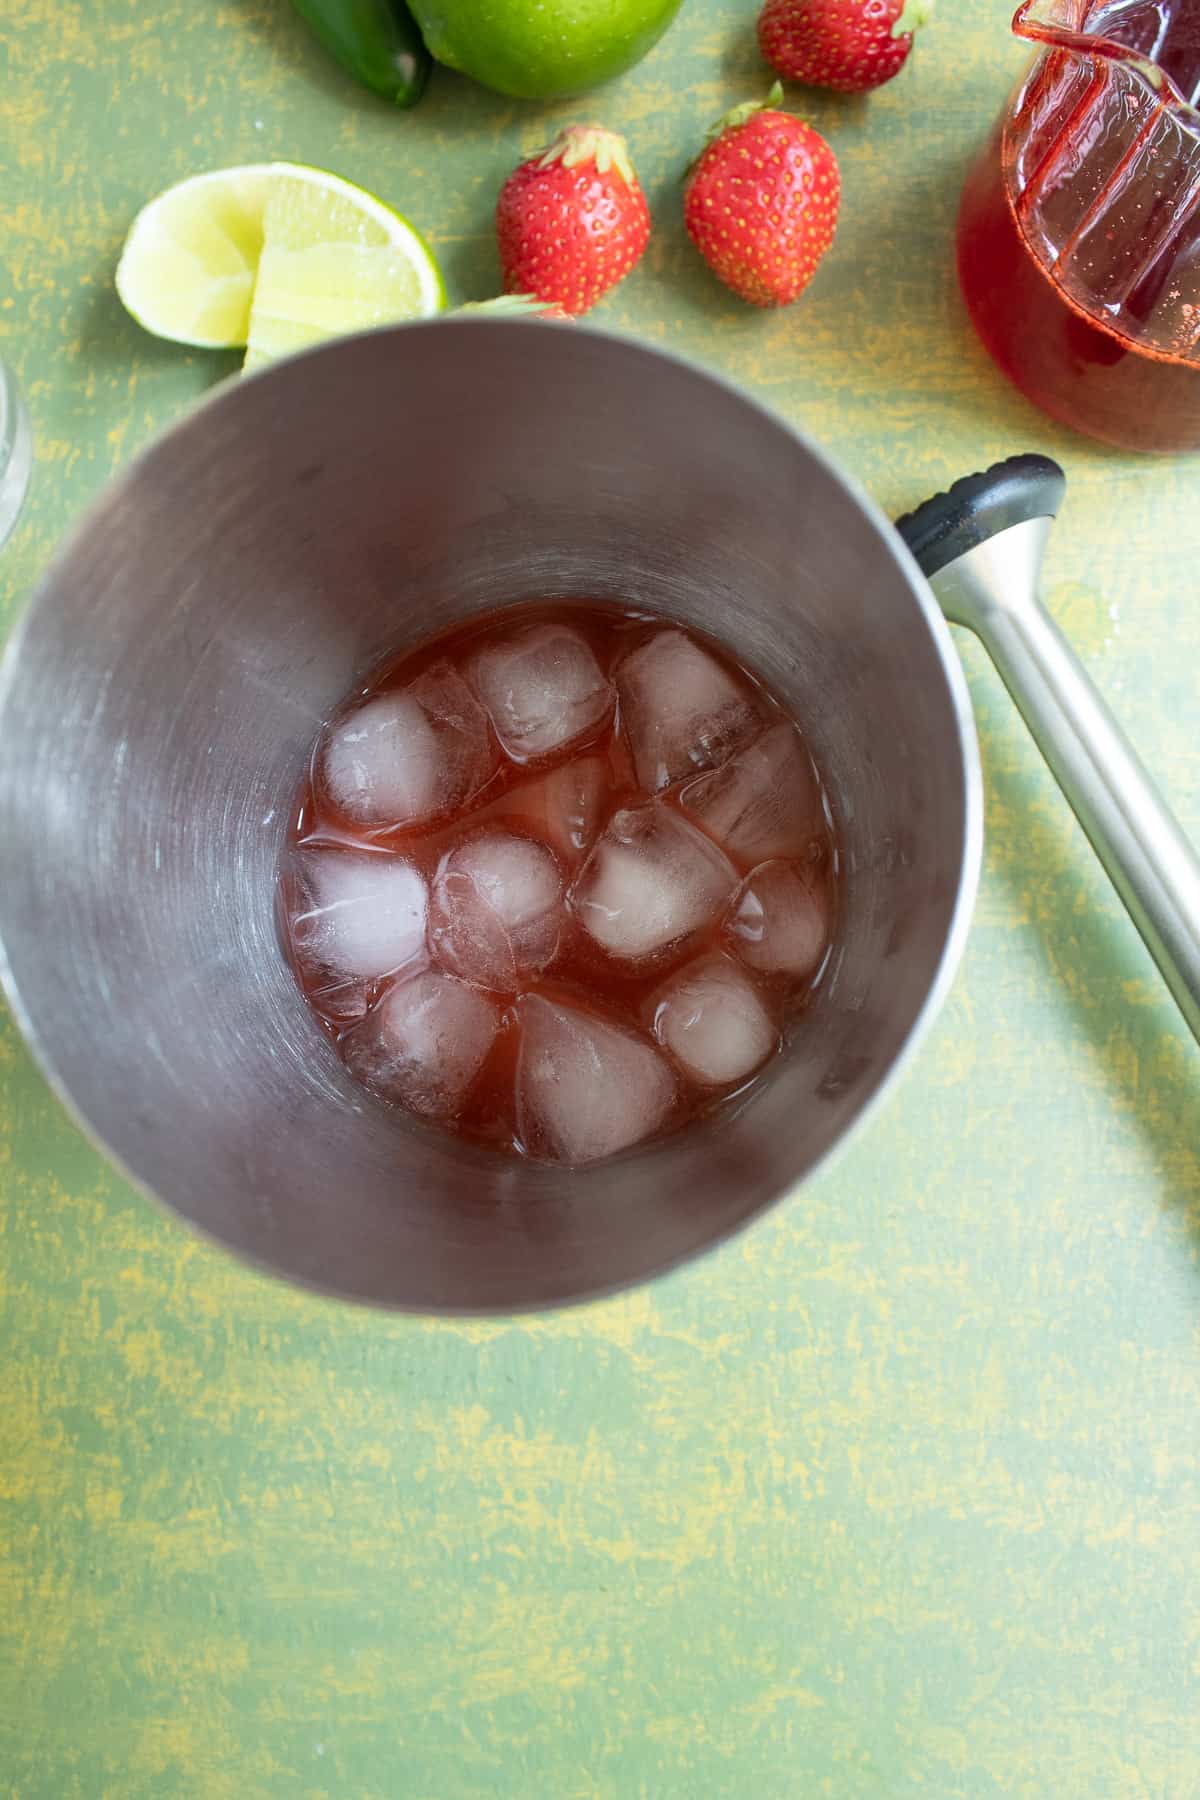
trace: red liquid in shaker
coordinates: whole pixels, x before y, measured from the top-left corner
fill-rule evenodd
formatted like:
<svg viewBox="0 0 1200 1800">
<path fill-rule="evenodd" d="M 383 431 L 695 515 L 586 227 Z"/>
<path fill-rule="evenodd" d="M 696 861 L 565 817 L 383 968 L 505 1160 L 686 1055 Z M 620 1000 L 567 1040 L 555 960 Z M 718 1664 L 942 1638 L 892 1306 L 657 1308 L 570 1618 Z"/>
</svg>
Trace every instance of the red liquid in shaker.
<svg viewBox="0 0 1200 1800">
<path fill-rule="evenodd" d="M 999 365 L 1034 402 L 1071 427 L 1125 448 L 1162 451 L 1200 449 L 1200 121 L 1189 106 L 1200 80 L 1200 0 L 1134 0 L 1134 4 L 1096 6 L 1081 0 L 1051 0 L 1018 13 L 1018 30 L 1053 46 L 1038 62 L 968 176 L 959 216 L 958 261 L 961 285 L 977 331 Z M 1037 17 L 1060 17 L 1078 26 L 1067 49 L 1060 33 L 1038 28 Z M 1155 64 L 1175 87 L 1155 86 L 1144 71 Z"/>
<path fill-rule="evenodd" d="M 609 606 L 573 603 L 512 608 L 463 624 L 397 661 L 344 705 L 318 737 L 285 854 L 280 890 L 284 940 L 303 991 L 352 1072 L 380 1097 L 470 1139 L 539 1158 L 580 1165 L 677 1126 L 746 1087 L 777 1052 L 827 960 L 839 867 L 824 790 L 803 736 L 775 699 L 721 647 L 668 621 Z"/>
</svg>

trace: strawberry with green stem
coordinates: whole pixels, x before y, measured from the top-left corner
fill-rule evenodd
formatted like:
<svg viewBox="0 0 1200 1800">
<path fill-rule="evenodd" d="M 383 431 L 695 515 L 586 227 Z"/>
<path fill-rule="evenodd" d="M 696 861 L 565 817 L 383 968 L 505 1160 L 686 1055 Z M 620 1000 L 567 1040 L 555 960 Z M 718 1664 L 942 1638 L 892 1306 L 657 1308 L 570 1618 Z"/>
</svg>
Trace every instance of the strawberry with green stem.
<svg viewBox="0 0 1200 1800">
<path fill-rule="evenodd" d="M 463 303 L 454 310 L 454 316 L 462 316 L 510 319 L 546 319 L 554 321 L 570 321 L 571 317 L 558 303 L 544 303 L 534 296 L 522 293 L 499 295 L 482 301 Z"/>
<path fill-rule="evenodd" d="M 934 0 L 766 0 L 758 20 L 758 42 L 764 58 L 784 79 L 845 92 L 865 92 L 881 86 L 898 74 L 913 48 L 913 34 L 929 20 Z"/>
<path fill-rule="evenodd" d="M 584 312 L 631 270 L 644 252 L 650 231 L 649 210 L 622 137 L 597 125 L 574 125 L 563 130 L 552 145 L 520 165 L 505 181 L 497 203 L 496 228 L 505 292 L 529 294 L 574 316 Z"/>
<path fill-rule="evenodd" d="M 805 289 L 834 238 L 840 198 L 840 177 L 833 150 L 811 126 L 776 107 L 783 92 L 777 82 L 765 103 L 749 103 L 733 110 L 717 123 L 686 181 L 683 212 L 688 233 L 713 272 L 740 297 L 763 308 L 790 304 Z"/>
</svg>

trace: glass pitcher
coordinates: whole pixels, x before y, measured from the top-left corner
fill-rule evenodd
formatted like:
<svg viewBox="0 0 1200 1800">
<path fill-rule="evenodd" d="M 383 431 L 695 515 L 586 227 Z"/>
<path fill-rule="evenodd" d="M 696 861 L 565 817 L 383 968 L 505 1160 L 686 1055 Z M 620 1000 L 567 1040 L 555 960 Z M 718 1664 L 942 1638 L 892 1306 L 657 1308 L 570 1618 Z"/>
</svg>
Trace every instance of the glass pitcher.
<svg viewBox="0 0 1200 1800">
<path fill-rule="evenodd" d="M 1014 17 L 1013 30 L 1041 48 L 967 179 L 959 218 L 957 263 L 964 295 L 978 333 L 998 364 L 1030 398 L 1067 425 L 1124 448 L 1160 451 L 1200 450 L 1200 110 L 1200 0 L 1026 0 Z"/>
</svg>

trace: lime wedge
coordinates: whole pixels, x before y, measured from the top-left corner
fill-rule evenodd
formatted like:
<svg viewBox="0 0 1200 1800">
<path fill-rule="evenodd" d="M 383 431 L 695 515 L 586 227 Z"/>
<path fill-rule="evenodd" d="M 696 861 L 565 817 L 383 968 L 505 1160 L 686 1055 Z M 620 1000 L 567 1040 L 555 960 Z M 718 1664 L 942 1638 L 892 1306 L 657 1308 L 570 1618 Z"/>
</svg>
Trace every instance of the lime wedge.
<svg viewBox="0 0 1200 1800">
<path fill-rule="evenodd" d="M 263 245 L 250 309 L 246 364 L 247 368 L 333 335 L 430 315 L 445 307 L 445 293 L 440 272 L 424 240 L 405 219 L 359 188 L 318 171 L 276 164 L 263 214 Z"/>
<path fill-rule="evenodd" d="M 161 194 L 138 214 L 126 241 L 116 275 L 117 292 L 131 315 L 154 335 L 200 347 L 247 347 L 246 367 L 253 367 L 330 336 L 435 313 L 446 304 L 442 278 L 428 247 L 406 220 L 370 195 L 335 176 L 303 166 L 279 163 L 247 166 L 191 177 Z"/>
<path fill-rule="evenodd" d="M 254 281 L 263 242 L 263 215 L 273 170 L 266 165 L 206 173 L 179 183 L 154 199 L 137 216 L 126 240 L 116 274 L 117 292 L 130 314 L 152 334 L 203 348 L 245 345 Z"/>
</svg>

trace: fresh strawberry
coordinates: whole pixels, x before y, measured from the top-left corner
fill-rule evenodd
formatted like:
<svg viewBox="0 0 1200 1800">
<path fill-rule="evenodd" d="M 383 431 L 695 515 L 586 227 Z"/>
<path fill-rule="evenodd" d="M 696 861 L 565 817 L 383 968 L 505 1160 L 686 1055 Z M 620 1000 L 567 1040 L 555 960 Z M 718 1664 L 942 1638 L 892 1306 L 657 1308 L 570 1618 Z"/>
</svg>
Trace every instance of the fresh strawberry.
<svg viewBox="0 0 1200 1800">
<path fill-rule="evenodd" d="M 766 0 L 758 20 L 758 42 L 764 58 L 780 74 L 791 81 L 847 92 L 864 92 L 878 87 L 895 77 L 907 59 L 913 46 L 913 32 L 926 23 L 932 11 L 932 0 Z"/>
<path fill-rule="evenodd" d="M 622 137 L 595 125 L 568 126 L 550 147 L 519 166 L 503 185 L 497 205 L 496 223 L 504 290 L 529 294 L 572 315 L 582 314 L 635 267 L 647 244 L 650 227 L 649 211 Z"/>
<path fill-rule="evenodd" d="M 708 144 L 689 174 L 684 193 L 684 216 L 688 233 L 713 272 L 740 297 L 763 308 L 790 304 L 804 290 L 832 241 L 838 216 L 840 177 L 833 151 L 819 134 L 800 119 L 775 109 L 782 90 L 776 83 L 765 103 L 749 103 L 730 112 L 710 131 Z"/>
</svg>

